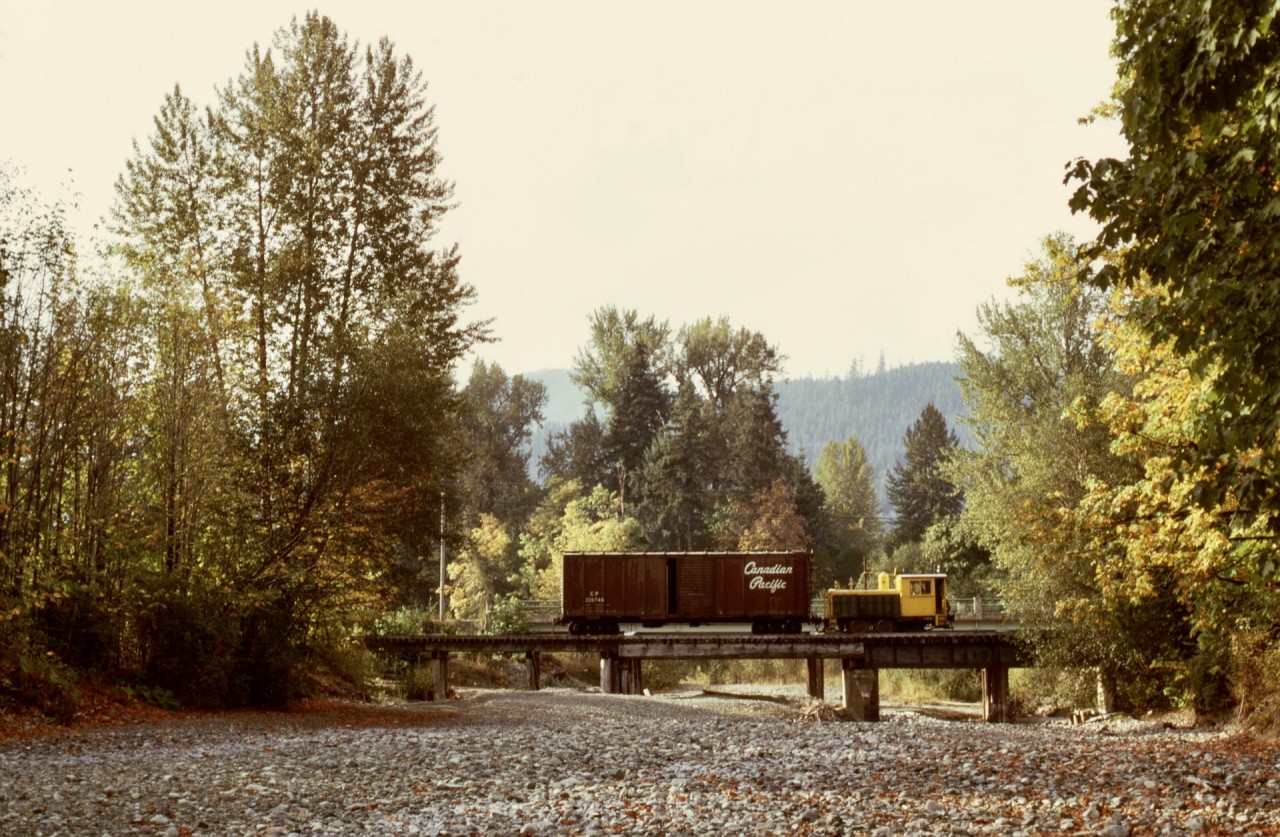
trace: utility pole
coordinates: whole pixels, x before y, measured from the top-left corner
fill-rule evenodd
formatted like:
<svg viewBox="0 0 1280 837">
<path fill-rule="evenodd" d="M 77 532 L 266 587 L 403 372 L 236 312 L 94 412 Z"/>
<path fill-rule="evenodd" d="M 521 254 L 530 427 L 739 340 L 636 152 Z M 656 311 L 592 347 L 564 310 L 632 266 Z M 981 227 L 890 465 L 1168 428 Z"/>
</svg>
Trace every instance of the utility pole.
<svg viewBox="0 0 1280 837">
<path fill-rule="evenodd" d="M 442 624 L 446 618 L 446 557 L 445 534 L 445 515 L 446 511 L 445 500 L 445 492 L 441 489 L 440 498 L 439 551 L 439 620 Z"/>
</svg>

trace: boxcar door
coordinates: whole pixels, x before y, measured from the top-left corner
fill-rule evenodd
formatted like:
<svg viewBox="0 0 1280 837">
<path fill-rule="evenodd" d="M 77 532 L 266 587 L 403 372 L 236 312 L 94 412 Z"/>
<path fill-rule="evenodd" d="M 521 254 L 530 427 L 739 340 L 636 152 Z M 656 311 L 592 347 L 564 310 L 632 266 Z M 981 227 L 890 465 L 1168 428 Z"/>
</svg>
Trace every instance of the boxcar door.
<svg viewBox="0 0 1280 837">
<path fill-rule="evenodd" d="M 714 617 L 714 597 L 713 558 L 705 555 L 684 555 L 676 558 L 677 582 L 677 616 L 682 619 L 696 620 Z"/>
</svg>

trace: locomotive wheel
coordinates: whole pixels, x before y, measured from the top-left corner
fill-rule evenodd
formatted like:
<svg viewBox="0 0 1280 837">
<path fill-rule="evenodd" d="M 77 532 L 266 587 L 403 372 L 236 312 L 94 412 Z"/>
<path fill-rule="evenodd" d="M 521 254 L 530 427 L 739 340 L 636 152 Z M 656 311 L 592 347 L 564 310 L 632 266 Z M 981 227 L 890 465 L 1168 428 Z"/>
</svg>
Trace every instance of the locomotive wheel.
<svg viewBox="0 0 1280 837">
<path fill-rule="evenodd" d="M 881 619 L 876 622 L 875 627 L 875 631 L 879 633 L 890 633 L 895 631 L 895 624 L 893 620 L 885 619 Z"/>
<path fill-rule="evenodd" d="M 872 631 L 872 623 L 867 620 L 855 619 L 846 623 L 846 630 L 850 633 L 866 633 Z"/>
</svg>

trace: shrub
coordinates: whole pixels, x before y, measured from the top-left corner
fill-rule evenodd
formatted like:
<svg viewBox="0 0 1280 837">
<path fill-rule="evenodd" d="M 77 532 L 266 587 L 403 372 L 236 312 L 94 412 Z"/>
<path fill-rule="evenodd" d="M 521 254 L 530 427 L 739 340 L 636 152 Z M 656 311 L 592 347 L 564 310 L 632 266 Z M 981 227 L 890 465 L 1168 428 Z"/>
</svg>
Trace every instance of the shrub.
<svg viewBox="0 0 1280 837">
<path fill-rule="evenodd" d="M 527 633 L 529 629 L 529 623 L 525 616 L 520 599 L 516 595 L 498 596 L 489 610 L 489 633 L 497 635 L 506 635 Z"/>
</svg>

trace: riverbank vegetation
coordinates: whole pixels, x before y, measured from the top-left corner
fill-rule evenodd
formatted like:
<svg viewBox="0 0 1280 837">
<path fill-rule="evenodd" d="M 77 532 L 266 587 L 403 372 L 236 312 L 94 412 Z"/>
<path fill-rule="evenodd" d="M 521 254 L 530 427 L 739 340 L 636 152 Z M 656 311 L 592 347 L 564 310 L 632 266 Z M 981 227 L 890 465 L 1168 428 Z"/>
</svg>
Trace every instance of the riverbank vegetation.
<svg viewBox="0 0 1280 837">
<path fill-rule="evenodd" d="M 820 450 L 794 452 L 777 404 L 785 348 L 721 316 L 678 325 L 608 304 L 593 312 L 570 375 L 587 397 L 580 417 L 554 433 L 537 463 L 528 449 L 547 399 L 542 384 L 483 362 L 461 368 L 475 346 L 501 334 L 466 313 L 475 296 L 458 247 L 433 241 L 452 189 L 438 174 L 434 116 L 424 80 L 388 40 L 358 48 L 329 18 L 309 13 L 247 53 L 243 70 L 208 104 L 173 89 L 121 173 L 109 236 L 100 254 L 74 239 L 61 205 L 44 203 L 9 169 L 0 178 L 0 700 L 73 715 L 82 684 L 110 680 L 155 703 L 202 707 L 282 705 L 327 677 L 360 682 L 372 672 L 360 636 L 445 629 L 520 630 L 530 601 L 555 601 L 565 550 L 812 549 L 818 587 L 890 568 L 947 571 L 953 596 L 997 596 L 1026 623 L 1055 627 L 1036 651 L 1045 666 L 1094 673 L 1108 699 L 1126 707 L 1225 708 L 1276 717 L 1280 644 L 1280 366 L 1276 354 L 1280 256 L 1270 231 L 1279 208 L 1280 40 L 1272 15 L 1240 2 L 1156 6 L 1134 0 L 1116 8 L 1119 85 L 1094 118 L 1118 119 L 1131 150 L 1127 159 L 1079 160 L 1070 167 L 1074 206 L 1103 225 L 1095 242 L 1049 234 L 1013 284 L 1015 300 L 981 305 L 977 331 L 959 336 L 956 361 L 964 404 L 957 428 L 931 403 L 903 427 L 897 462 L 877 475 L 857 437 L 823 438 Z"/>
</svg>

